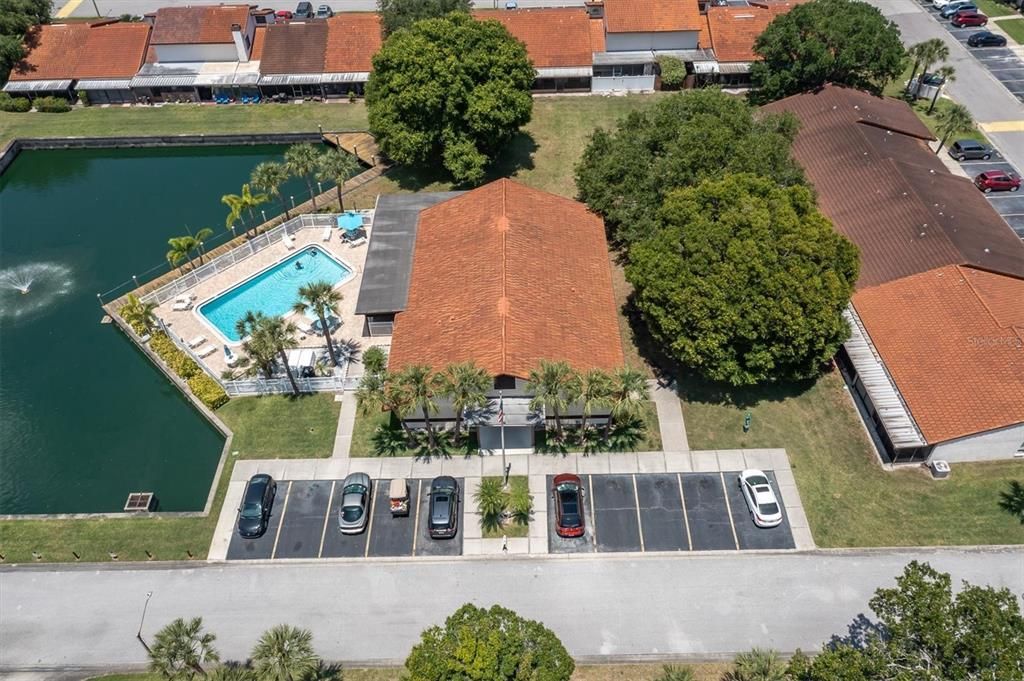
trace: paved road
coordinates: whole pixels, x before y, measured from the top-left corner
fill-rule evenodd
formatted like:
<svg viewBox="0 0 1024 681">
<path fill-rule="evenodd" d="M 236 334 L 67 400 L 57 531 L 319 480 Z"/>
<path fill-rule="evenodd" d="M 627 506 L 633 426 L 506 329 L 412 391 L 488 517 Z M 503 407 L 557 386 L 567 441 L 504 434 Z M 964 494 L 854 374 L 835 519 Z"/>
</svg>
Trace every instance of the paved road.
<svg viewBox="0 0 1024 681">
<path fill-rule="evenodd" d="M 160 7 L 194 5 L 206 5 L 229 4 L 230 0 L 54 0 L 54 14 L 59 17 L 70 17 L 119 16 L 127 13 L 139 15 L 154 11 Z M 374 11 L 377 6 L 376 0 L 321 0 L 313 3 L 315 7 L 325 1 L 332 6 L 335 12 L 346 11 Z M 584 0 L 518 0 L 519 7 L 536 7 L 583 6 Z M 259 6 L 277 9 L 294 9 L 298 0 L 266 0 Z M 504 7 L 505 0 L 499 0 L 497 4 L 492 0 L 476 0 L 475 6 L 482 9 Z"/>
<path fill-rule="evenodd" d="M 969 109 L 977 122 L 984 124 L 998 122 L 1016 121 L 1024 123 L 1024 105 L 977 60 L 965 46 L 958 41 L 922 7 L 912 0 L 867 0 L 900 27 L 905 45 L 909 45 L 936 37 L 944 41 L 950 48 L 949 63 L 956 68 L 956 80 L 947 87 L 948 94 Z M 989 132 L 988 135 L 1009 161 L 1018 168 L 1024 168 L 1024 128 L 1020 131 L 1002 132 Z"/>
<path fill-rule="evenodd" d="M 101 569 L 10 569 L 0 573 L 0 671 L 140 664 L 145 653 L 134 639 L 147 590 L 153 592 L 142 634 L 148 639 L 171 618 L 200 615 L 218 637 L 217 644 L 225 659 L 244 658 L 261 631 L 282 621 L 312 629 L 318 653 L 333 661 L 386 663 L 403 660 L 423 628 L 441 621 L 466 600 L 484 605 L 498 602 L 549 625 L 578 659 L 605 656 L 621 659 L 679 656 L 712 657 L 764 645 L 791 652 L 794 648 L 816 649 L 834 633 L 846 634 L 848 624 L 867 609 L 867 601 L 877 587 L 889 584 L 911 558 L 925 560 L 959 580 L 1009 587 L 1017 594 L 1024 592 L 1024 549 L 969 550 L 902 552 L 832 552 L 685 557 L 579 556 L 565 558 L 439 561 L 206 564 L 192 568 L 144 566 Z"/>
</svg>

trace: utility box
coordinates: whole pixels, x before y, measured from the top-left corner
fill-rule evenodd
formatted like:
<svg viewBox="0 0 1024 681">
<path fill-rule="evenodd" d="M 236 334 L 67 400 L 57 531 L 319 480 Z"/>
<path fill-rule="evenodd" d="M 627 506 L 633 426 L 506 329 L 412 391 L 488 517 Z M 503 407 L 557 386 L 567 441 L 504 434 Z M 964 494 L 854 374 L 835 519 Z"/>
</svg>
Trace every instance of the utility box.
<svg viewBox="0 0 1024 681">
<path fill-rule="evenodd" d="M 930 466 L 933 478 L 938 479 L 945 479 L 949 477 L 951 473 L 951 468 L 948 462 L 944 460 L 931 461 Z"/>
</svg>

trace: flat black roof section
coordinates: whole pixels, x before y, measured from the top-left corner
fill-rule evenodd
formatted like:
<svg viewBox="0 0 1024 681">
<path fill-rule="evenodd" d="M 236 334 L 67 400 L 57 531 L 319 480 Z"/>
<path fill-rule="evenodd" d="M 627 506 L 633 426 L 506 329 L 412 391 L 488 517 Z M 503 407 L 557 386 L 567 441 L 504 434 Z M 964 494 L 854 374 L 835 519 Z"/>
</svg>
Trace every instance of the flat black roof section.
<svg viewBox="0 0 1024 681">
<path fill-rule="evenodd" d="M 465 192 L 433 192 L 427 193 L 381 195 L 378 199 L 360 288 L 355 313 L 361 315 L 395 313 L 404 310 L 407 302 L 413 255 L 420 212 L 424 209 L 460 195 Z"/>
</svg>

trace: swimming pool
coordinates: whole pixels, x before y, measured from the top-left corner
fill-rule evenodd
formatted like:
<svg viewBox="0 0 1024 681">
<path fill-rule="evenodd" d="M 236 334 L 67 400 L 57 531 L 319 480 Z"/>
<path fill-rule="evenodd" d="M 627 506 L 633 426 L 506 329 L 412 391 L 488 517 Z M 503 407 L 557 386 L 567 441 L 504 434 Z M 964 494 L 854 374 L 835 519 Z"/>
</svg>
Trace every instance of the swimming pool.
<svg viewBox="0 0 1024 681">
<path fill-rule="evenodd" d="M 241 341 L 234 326 L 249 311 L 260 312 L 268 316 L 284 315 L 290 312 L 298 297 L 298 288 L 313 282 L 327 281 L 334 285 L 350 278 L 353 271 L 318 246 L 308 246 L 203 304 L 199 308 L 199 313 L 230 342 Z"/>
</svg>

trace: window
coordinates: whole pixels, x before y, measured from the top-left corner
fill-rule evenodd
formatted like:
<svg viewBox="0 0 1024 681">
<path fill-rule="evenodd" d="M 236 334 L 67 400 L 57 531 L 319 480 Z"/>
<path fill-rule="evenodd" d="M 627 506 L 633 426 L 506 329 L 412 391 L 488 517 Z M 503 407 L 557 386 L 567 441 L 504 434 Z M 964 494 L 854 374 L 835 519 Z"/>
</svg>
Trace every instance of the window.
<svg viewBox="0 0 1024 681">
<path fill-rule="evenodd" d="M 514 376 L 501 375 L 494 378 L 494 389 L 499 390 L 516 390 L 516 380 Z"/>
</svg>

